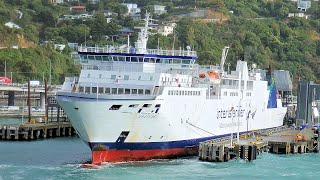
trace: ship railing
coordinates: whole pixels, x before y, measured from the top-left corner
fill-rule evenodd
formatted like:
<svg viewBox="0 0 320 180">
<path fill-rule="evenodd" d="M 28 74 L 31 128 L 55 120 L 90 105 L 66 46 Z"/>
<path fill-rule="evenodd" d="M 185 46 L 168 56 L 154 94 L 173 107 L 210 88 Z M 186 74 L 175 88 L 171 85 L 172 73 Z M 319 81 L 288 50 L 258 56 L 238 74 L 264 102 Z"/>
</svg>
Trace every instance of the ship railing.
<svg viewBox="0 0 320 180">
<path fill-rule="evenodd" d="M 189 70 L 187 71 L 194 70 L 197 66 L 198 65 L 188 64 L 151 64 L 145 63 L 131 63 L 125 62 L 127 63 L 99 63 L 101 64 L 96 63 L 95 65 L 90 64 L 86 65 L 82 65 L 82 69 L 85 70 L 94 70 L 115 71 L 136 72 L 141 72 L 160 73 L 170 73 L 170 71 L 175 70 Z"/>
<path fill-rule="evenodd" d="M 123 46 L 125 47 L 116 47 L 108 45 L 109 46 L 101 47 L 97 47 L 99 46 L 93 47 L 78 46 L 78 50 L 80 52 L 101 53 L 127 53 L 136 54 L 136 52 L 135 48 L 131 47 Z M 172 50 L 154 49 L 147 49 L 145 54 L 159 55 L 174 56 L 188 56 L 197 57 L 197 55 L 196 51 L 186 50 L 182 49 L 178 50 Z"/>
</svg>

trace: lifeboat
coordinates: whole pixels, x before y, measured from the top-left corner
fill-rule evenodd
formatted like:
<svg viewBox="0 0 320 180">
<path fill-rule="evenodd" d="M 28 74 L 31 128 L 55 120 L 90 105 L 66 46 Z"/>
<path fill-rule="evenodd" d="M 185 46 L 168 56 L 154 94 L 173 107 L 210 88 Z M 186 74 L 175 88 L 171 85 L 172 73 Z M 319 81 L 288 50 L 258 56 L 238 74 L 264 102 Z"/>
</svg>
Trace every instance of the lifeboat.
<svg viewBox="0 0 320 180">
<path fill-rule="evenodd" d="M 205 78 L 206 77 L 205 74 L 201 73 L 200 75 L 199 73 L 199 78 Z"/>
<path fill-rule="evenodd" d="M 220 82 L 220 74 L 216 71 L 207 71 L 207 74 L 210 80 L 210 82 L 212 82 L 214 84 L 219 84 Z"/>
</svg>

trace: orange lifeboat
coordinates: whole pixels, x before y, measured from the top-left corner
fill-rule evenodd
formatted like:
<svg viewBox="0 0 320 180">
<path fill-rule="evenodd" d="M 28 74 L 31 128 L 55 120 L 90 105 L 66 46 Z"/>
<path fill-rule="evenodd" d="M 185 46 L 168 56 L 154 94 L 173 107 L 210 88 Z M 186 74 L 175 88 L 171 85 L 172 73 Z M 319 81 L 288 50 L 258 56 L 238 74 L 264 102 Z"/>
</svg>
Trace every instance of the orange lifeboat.
<svg viewBox="0 0 320 180">
<path fill-rule="evenodd" d="M 200 75 L 199 73 L 199 78 L 205 78 L 205 74 L 201 73 Z"/>
<path fill-rule="evenodd" d="M 214 84 L 219 84 L 220 82 L 220 74 L 218 72 L 214 71 L 207 71 L 208 77 L 209 77 L 211 82 Z"/>
</svg>

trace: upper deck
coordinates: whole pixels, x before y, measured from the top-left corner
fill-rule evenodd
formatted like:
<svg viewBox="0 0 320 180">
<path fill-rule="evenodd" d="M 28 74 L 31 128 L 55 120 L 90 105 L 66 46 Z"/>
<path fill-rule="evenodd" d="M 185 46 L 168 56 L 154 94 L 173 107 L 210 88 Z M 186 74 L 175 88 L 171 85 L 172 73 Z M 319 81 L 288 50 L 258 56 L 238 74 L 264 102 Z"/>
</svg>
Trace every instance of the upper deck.
<svg viewBox="0 0 320 180">
<path fill-rule="evenodd" d="M 109 54 L 121 54 L 140 55 L 149 55 L 168 56 L 181 56 L 186 57 L 192 59 L 196 59 L 197 55 L 196 51 L 186 50 L 182 49 L 178 50 L 173 50 L 153 49 L 146 49 L 146 50 L 143 54 L 139 53 L 132 47 L 116 47 L 108 45 L 108 46 L 101 47 L 95 46 L 97 47 L 92 47 L 80 46 L 78 49 L 78 53 L 81 54 L 92 54 L 96 53 Z"/>
</svg>

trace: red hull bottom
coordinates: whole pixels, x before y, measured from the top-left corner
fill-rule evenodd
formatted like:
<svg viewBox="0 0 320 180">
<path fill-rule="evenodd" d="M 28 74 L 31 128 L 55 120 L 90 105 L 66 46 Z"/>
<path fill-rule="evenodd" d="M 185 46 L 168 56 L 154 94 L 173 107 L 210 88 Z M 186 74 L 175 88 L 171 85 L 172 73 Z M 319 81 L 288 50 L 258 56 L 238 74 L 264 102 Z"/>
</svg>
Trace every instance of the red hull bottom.
<svg viewBox="0 0 320 180">
<path fill-rule="evenodd" d="M 196 147 L 192 148 L 185 148 L 165 149 L 143 150 L 114 150 L 96 151 L 92 151 L 92 164 L 100 164 L 103 162 L 118 162 L 139 161 L 144 161 L 152 159 L 169 159 L 191 155 L 195 155 L 198 153 L 198 149 L 199 148 Z"/>
</svg>

